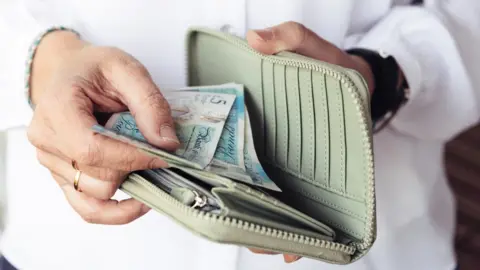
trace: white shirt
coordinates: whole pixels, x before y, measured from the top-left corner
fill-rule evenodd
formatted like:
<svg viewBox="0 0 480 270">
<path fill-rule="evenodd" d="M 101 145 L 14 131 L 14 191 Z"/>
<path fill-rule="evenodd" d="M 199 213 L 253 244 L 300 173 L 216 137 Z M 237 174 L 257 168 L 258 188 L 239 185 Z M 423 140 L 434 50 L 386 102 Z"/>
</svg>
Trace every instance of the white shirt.
<svg viewBox="0 0 480 270">
<path fill-rule="evenodd" d="M 474 50 L 480 46 L 480 2 L 476 0 L 427 0 L 427 9 L 394 6 L 408 1 L 374 0 L 177 0 L 173 1 L 145 0 L 81 0 L 14 0 L 0 4 L 0 128 L 6 140 L 0 146 L 0 160 L 6 182 L 7 207 L 5 230 L 0 239 L 0 251 L 19 269 L 146 269 L 240 269 L 263 269 L 426 270 L 453 270 L 456 264 L 453 250 L 454 202 L 443 171 L 442 158 L 444 142 L 478 120 L 480 56 Z M 306 258 L 287 266 L 280 256 L 256 255 L 243 248 L 212 243 L 193 235 L 164 216 L 153 211 L 125 226 L 109 226 L 86 224 L 71 208 L 47 170 L 38 163 L 33 146 L 27 140 L 25 130 L 32 113 L 27 105 L 23 92 L 24 63 L 29 45 L 37 33 L 49 26 L 59 24 L 72 27 L 81 33 L 84 39 L 96 44 L 117 46 L 135 56 L 147 67 L 160 88 L 181 86 L 185 85 L 184 36 L 187 26 L 200 25 L 218 28 L 229 24 L 233 33 L 242 36 L 249 29 L 263 28 L 291 20 L 302 23 L 324 38 L 343 48 L 358 46 L 382 50 L 395 56 L 404 71 L 412 89 L 411 99 L 389 128 L 374 137 L 378 220 L 378 238 L 368 255 L 351 265 L 342 268 Z M 126 197 L 118 191 L 117 198 Z"/>
</svg>

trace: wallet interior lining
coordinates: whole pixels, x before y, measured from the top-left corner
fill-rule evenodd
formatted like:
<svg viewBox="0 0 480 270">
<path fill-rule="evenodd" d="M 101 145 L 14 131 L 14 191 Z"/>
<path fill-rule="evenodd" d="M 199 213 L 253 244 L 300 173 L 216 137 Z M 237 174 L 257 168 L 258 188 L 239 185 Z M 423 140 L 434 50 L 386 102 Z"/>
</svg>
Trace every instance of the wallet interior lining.
<svg viewBox="0 0 480 270">
<path fill-rule="evenodd" d="M 367 172 L 355 176 L 366 168 L 365 153 L 361 139 L 361 129 L 358 124 L 358 113 L 350 106 L 342 105 L 354 102 L 352 98 L 336 79 L 329 75 L 300 68 L 275 64 L 265 60 L 222 39 L 210 35 L 192 34 L 189 41 L 189 85 L 208 85 L 235 82 L 245 85 L 245 99 L 251 122 L 256 151 L 269 176 L 284 192 L 271 194 L 287 204 L 332 227 L 359 242 L 367 235 L 367 203 L 366 194 Z M 352 136 L 344 137 L 346 133 L 359 134 L 358 139 Z M 346 155 L 348 146 L 349 152 L 357 155 Z M 356 179 L 348 183 L 347 179 Z M 331 131 L 327 132 L 327 126 Z"/>
</svg>

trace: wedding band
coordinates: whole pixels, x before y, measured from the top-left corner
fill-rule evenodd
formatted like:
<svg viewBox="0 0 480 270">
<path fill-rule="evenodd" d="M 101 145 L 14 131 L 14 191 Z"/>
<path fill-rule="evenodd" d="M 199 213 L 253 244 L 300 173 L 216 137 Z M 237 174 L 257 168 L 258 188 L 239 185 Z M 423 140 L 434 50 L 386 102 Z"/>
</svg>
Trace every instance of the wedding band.
<svg viewBox="0 0 480 270">
<path fill-rule="evenodd" d="M 76 173 L 74 179 L 73 185 L 76 191 L 79 191 L 79 187 L 78 189 L 80 177 L 82 172 L 79 170 L 77 166 L 75 161 L 72 161 L 72 166 L 76 171 Z"/>
</svg>

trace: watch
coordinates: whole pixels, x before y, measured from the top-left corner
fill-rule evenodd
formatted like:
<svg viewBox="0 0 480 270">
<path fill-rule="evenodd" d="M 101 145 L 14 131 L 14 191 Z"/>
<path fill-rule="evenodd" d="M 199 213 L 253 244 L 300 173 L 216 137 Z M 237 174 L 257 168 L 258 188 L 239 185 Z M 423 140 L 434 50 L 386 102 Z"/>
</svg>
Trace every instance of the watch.
<svg viewBox="0 0 480 270">
<path fill-rule="evenodd" d="M 354 48 L 345 51 L 348 53 L 363 58 L 370 66 L 374 77 L 375 87 L 371 99 L 371 115 L 374 126 L 374 131 L 378 131 L 384 128 L 390 121 L 401 107 L 408 101 L 409 95 L 409 86 L 406 78 L 402 75 L 402 80 L 399 84 L 399 78 L 401 71 L 399 66 L 393 57 L 382 52 L 378 52 L 371 50 L 360 48 Z"/>
</svg>

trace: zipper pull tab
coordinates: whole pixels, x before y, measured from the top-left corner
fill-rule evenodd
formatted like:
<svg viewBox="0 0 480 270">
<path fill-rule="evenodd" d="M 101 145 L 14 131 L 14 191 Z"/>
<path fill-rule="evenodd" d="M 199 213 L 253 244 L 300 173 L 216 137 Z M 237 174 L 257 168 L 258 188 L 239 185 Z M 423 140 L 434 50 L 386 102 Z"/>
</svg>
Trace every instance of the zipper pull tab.
<svg viewBox="0 0 480 270">
<path fill-rule="evenodd" d="M 179 188 L 175 188 L 171 189 L 170 195 L 182 203 L 186 205 L 190 205 L 194 204 L 198 195 L 189 189 L 181 187 Z"/>
<path fill-rule="evenodd" d="M 204 196 L 199 195 L 196 191 L 191 191 L 195 194 L 194 203 L 192 206 L 192 208 L 200 208 L 204 207 L 207 203 L 207 198 Z"/>
</svg>

